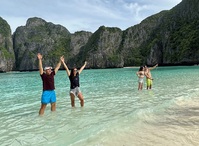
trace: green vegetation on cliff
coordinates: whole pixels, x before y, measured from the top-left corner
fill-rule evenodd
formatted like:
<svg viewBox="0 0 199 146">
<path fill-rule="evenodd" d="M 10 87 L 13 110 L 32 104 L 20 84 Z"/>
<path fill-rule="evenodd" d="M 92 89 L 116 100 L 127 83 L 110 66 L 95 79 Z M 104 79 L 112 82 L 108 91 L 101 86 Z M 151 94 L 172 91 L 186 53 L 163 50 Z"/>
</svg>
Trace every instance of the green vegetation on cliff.
<svg viewBox="0 0 199 146">
<path fill-rule="evenodd" d="M 2 47 L 0 47 L 0 52 L 3 54 L 1 55 L 5 57 L 5 59 L 9 60 L 10 59 L 14 59 L 14 53 L 10 53 L 6 48 Z"/>
<path fill-rule="evenodd" d="M 118 28 L 101 26 L 97 31 L 93 33 L 82 31 L 71 34 L 67 29 L 60 25 L 55 25 L 52 23 L 48 22 L 36 17 L 28 19 L 26 25 L 17 29 L 13 36 L 16 61 L 16 66 L 18 70 L 28 70 L 37 69 L 38 67 L 36 55 L 39 52 L 44 55 L 44 64 L 50 64 L 55 66 L 60 56 L 64 55 L 67 63 L 71 66 L 75 66 L 80 67 L 86 59 L 88 62 L 87 68 L 107 68 L 112 67 L 135 66 L 143 65 L 144 64 L 153 65 L 157 63 L 161 65 L 192 64 L 199 63 L 199 8 L 199 0 L 181 0 L 183 1 L 170 10 L 160 12 L 147 18 L 137 25 L 130 27 L 123 31 Z M 8 47 L 12 44 L 5 38 L 6 43 L 0 44 L 0 50 L 6 58 L 13 58 Z M 0 21 L 0 33 L 4 36 L 9 36 L 9 25 L 7 25 L 6 21 Z"/>
<path fill-rule="evenodd" d="M 9 36 L 11 33 L 10 27 L 8 23 L 0 17 L 0 34 L 4 36 L 5 37 L 9 37 Z"/>
<path fill-rule="evenodd" d="M 15 58 L 14 53 L 12 40 L 11 31 L 9 24 L 5 20 L 0 17 L 0 61 L 1 63 L 0 68 L 0 72 L 2 72 L 11 71 L 14 67 L 15 62 Z"/>
</svg>

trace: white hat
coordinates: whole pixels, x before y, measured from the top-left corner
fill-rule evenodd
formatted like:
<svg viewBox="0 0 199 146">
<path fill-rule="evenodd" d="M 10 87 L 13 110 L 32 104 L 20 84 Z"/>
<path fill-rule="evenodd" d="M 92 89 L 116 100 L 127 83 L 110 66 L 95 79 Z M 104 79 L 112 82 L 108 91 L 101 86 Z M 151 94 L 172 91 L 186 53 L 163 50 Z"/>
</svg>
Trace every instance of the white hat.
<svg viewBox="0 0 199 146">
<path fill-rule="evenodd" d="M 44 70 L 52 69 L 52 67 L 45 67 Z"/>
</svg>

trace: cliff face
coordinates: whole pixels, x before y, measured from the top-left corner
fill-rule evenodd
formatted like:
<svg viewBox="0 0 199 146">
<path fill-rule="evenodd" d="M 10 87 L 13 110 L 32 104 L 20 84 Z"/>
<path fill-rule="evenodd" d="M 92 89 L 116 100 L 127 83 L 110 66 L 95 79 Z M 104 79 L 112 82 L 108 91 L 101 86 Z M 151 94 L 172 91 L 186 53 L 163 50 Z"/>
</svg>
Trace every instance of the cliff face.
<svg viewBox="0 0 199 146">
<path fill-rule="evenodd" d="M 85 61 L 88 61 L 87 68 L 106 68 L 143 65 L 144 64 L 153 65 L 157 63 L 161 65 L 195 64 L 199 62 L 199 0 L 184 0 L 169 11 L 163 11 L 147 18 L 137 25 L 131 27 L 123 31 L 118 28 L 111 28 L 102 26 L 93 33 L 84 31 L 77 32 L 72 34 L 65 28 L 62 26 L 47 22 L 40 18 L 31 18 L 27 20 L 26 26 L 22 26 L 17 28 L 13 35 L 13 47 L 12 44 L 11 33 L 10 28 L 6 21 L 0 18 L 0 71 L 9 71 L 13 69 L 14 65 L 16 66 L 16 70 L 22 71 L 31 70 L 37 70 L 38 68 L 37 53 L 40 52 L 44 56 L 43 63 L 44 66 L 49 65 L 55 67 L 61 55 L 64 55 L 69 68 L 75 67 L 81 67 Z"/>
<path fill-rule="evenodd" d="M 18 27 L 15 32 L 13 36 L 14 45 L 14 49 L 16 58 L 16 69 L 21 71 L 26 70 L 33 70 L 38 69 L 37 54 L 38 52 L 42 54 L 44 59 L 43 60 L 43 66 L 50 66 L 48 65 L 55 67 L 58 61 L 60 56 L 65 55 L 67 59 L 70 55 L 70 50 L 71 52 L 70 45 L 71 35 L 67 29 L 60 25 L 55 25 L 51 23 L 47 23 L 47 22 L 39 18 L 30 18 L 27 22 L 26 26 Z"/>
<path fill-rule="evenodd" d="M 195 0 L 183 0 L 182 2 L 172 9 L 165 14 L 160 20 L 160 22 L 155 30 L 156 31 L 152 33 L 150 37 L 143 46 L 144 50 L 149 50 L 149 52 L 147 56 L 147 63 L 150 64 L 158 63 L 161 64 L 171 64 L 169 65 L 178 64 L 192 64 L 199 63 L 199 34 L 198 36 L 199 30 L 199 1 Z"/>
<path fill-rule="evenodd" d="M 5 72 L 13 70 L 15 62 L 15 58 L 13 48 L 12 38 L 11 34 L 11 30 L 9 25 L 5 20 L 0 17 L 0 72 Z"/>
<path fill-rule="evenodd" d="M 168 12 L 166 11 L 164 11 L 152 16 L 151 16 L 144 20 L 139 24 L 134 26 L 127 29 L 123 32 L 123 37 L 122 42 L 120 48 L 122 55 L 124 59 L 124 65 L 127 66 L 136 65 L 140 65 L 145 64 L 146 60 L 146 57 L 149 51 L 143 49 L 142 45 L 146 43 L 149 38 L 152 37 L 151 33 L 155 32 L 157 27 L 160 23 L 161 18 Z"/>
<path fill-rule="evenodd" d="M 75 56 L 80 52 L 80 48 L 84 46 L 88 41 L 89 37 L 90 38 L 92 34 L 91 32 L 79 31 L 81 32 L 76 32 L 73 34 L 71 34 L 71 41 L 70 45 L 71 51 L 71 55 Z"/>
<path fill-rule="evenodd" d="M 118 28 L 109 28 L 102 26 L 89 38 L 89 39 L 87 43 L 82 49 L 78 55 L 78 58 L 81 60 L 87 60 L 88 62 L 88 66 L 86 67 L 95 68 L 103 68 L 122 67 L 124 66 L 123 58 L 119 51 L 119 47 L 121 43 L 122 37 L 122 31 Z"/>
</svg>

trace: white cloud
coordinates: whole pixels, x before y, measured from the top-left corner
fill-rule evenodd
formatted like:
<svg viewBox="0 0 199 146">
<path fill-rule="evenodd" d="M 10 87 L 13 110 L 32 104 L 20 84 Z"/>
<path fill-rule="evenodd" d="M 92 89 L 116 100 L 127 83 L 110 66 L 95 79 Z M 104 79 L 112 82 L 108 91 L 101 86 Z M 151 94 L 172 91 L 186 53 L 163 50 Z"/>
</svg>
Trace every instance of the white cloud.
<svg viewBox="0 0 199 146">
<path fill-rule="evenodd" d="M 119 0 L 30 0 L 32 1 L 24 0 L 1 0 L 0 3 L 1 17 L 9 23 L 11 27 L 13 32 L 17 27 L 25 24 L 28 18 L 33 17 L 39 17 L 49 22 L 56 24 L 60 24 L 67 28 L 71 33 L 82 30 L 94 32 L 102 25 L 109 27 L 118 27 L 123 30 L 138 23 L 147 17 L 163 10 L 168 10 L 176 5 L 182 1 L 180 0 Z"/>
</svg>

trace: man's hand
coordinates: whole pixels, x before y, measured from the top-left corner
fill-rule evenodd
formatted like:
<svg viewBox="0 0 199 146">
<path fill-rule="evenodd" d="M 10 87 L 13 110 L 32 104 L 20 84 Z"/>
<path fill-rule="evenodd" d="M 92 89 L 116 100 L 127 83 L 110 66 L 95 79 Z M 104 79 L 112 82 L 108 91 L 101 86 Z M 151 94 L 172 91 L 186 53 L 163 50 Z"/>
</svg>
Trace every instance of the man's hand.
<svg viewBox="0 0 199 146">
<path fill-rule="evenodd" d="M 38 52 L 37 56 L 40 61 L 42 59 L 42 55 L 39 53 Z"/>
</svg>

